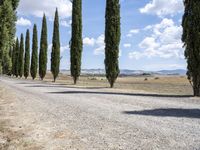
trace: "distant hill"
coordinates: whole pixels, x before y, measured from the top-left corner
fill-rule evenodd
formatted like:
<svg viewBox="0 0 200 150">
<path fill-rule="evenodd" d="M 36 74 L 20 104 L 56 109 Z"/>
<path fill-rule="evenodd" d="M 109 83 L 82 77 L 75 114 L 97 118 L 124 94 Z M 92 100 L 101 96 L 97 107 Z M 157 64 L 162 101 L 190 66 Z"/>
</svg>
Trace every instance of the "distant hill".
<svg viewBox="0 0 200 150">
<path fill-rule="evenodd" d="M 123 69 L 121 70 L 120 71 L 120 75 L 128 76 L 143 75 L 186 75 L 186 70 L 183 69 L 169 70 L 152 71 L 135 70 Z M 82 71 L 82 75 L 103 75 L 105 74 L 105 70 L 103 69 L 83 69 Z M 68 70 L 61 70 L 61 73 L 68 74 L 70 74 L 70 71 Z"/>
<path fill-rule="evenodd" d="M 182 75 L 186 75 L 186 73 L 187 71 L 182 69 L 178 69 L 176 70 L 164 70 L 158 71 L 158 73 L 163 74 L 171 74 L 171 75 L 175 74 Z"/>
</svg>

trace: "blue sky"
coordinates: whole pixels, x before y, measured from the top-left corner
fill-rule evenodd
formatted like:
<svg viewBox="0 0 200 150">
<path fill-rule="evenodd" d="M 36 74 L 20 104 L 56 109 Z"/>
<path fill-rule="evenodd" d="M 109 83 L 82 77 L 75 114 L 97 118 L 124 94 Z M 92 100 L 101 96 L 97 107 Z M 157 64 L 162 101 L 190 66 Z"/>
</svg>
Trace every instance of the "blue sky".
<svg viewBox="0 0 200 150">
<path fill-rule="evenodd" d="M 122 31 L 120 49 L 120 69 L 147 70 L 176 69 L 185 69 L 186 65 L 184 57 L 184 50 L 182 47 L 181 39 L 182 29 L 180 25 L 183 11 L 183 4 L 182 0 L 121 0 L 121 33 Z M 67 0 L 21 0 L 18 9 L 17 34 L 18 38 L 22 32 L 25 35 L 26 29 L 30 29 L 32 35 L 33 24 L 36 23 L 38 27 L 38 34 L 40 37 L 42 18 L 42 14 L 45 13 L 48 19 L 48 37 L 49 47 L 48 54 L 50 59 L 53 25 L 54 11 L 57 6 L 60 16 L 60 28 L 61 50 L 61 54 L 63 57 L 61 61 L 61 69 L 69 69 L 70 63 L 69 48 L 68 44 L 71 37 L 71 29 L 70 25 L 71 21 L 71 3 Z M 86 69 L 97 68 L 104 68 L 104 27 L 105 6 L 106 0 L 83 0 L 83 41 L 84 45 L 83 49 L 82 68 Z M 50 66 L 49 61 L 47 66 Z"/>
</svg>

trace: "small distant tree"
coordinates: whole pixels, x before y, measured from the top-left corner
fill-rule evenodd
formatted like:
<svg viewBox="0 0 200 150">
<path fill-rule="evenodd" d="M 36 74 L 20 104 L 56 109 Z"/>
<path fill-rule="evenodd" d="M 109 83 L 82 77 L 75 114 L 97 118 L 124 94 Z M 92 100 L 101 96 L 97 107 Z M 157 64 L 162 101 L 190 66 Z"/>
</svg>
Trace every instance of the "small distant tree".
<svg viewBox="0 0 200 150">
<path fill-rule="evenodd" d="M 32 46 L 32 54 L 31 63 L 31 67 L 30 72 L 33 80 L 35 79 L 37 75 L 38 63 L 38 42 L 37 31 L 37 27 L 35 23 L 34 26 L 33 31 Z"/>
<path fill-rule="evenodd" d="M 19 66 L 18 68 L 19 64 L 18 60 L 19 54 L 19 42 L 18 38 L 17 38 L 15 46 L 15 53 L 13 53 L 14 57 L 13 61 L 14 63 L 13 69 L 13 73 L 17 78 L 19 74 L 18 72 L 19 68 L 18 70 Z"/>
<path fill-rule="evenodd" d="M 12 54 L 12 74 L 14 77 L 15 73 L 15 64 L 16 66 L 15 61 L 16 51 L 16 47 L 17 39 L 13 45 Z"/>
<path fill-rule="evenodd" d="M 19 65 L 18 68 L 19 70 L 18 71 L 20 78 L 23 76 L 24 66 L 24 39 L 23 34 L 21 34 L 20 47 L 19 55 L 18 60 Z"/>
<path fill-rule="evenodd" d="M 193 88 L 194 96 L 200 96 L 200 1 L 198 0 L 185 0 L 184 2 L 185 8 L 185 12 L 183 16 L 182 23 L 183 31 L 182 40 L 184 43 L 185 51 L 185 55 L 187 62 L 188 66 L 187 67 L 188 71 L 187 72 L 188 79 L 190 82 Z"/>
<path fill-rule="evenodd" d="M 24 65 L 24 78 L 25 76 L 26 80 L 29 75 L 30 60 L 30 33 L 28 29 L 27 28 L 26 35 L 25 46 L 25 50 Z"/>
<path fill-rule="evenodd" d="M 57 77 L 58 77 L 59 72 L 60 60 L 60 39 L 59 35 L 60 37 L 59 32 L 59 21 L 58 10 L 56 9 L 54 21 L 54 26 L 53 37 L 52 46 L 51 61 L 51 71 L 53 75 L 54 81 L 55 82 Z"/>
<path fill-rule="evenodd" d="M 73 77 L 74 83 L 75 84 L 76 84 L 81 72 L 81 67 L 82 49 L 82 44 L 83 46 L 82 39 L 82 0 L 73 0 L 72 3 L 73 7 L 72 12 L 72 35 L 70 44 L 71 50 L 70 49 L 71 63 L 71 76 Z"/>
<path fill-rule="evenodd" d="M 44 77 L 45 77 L 47 68 L 47 52 L 48 48 L 47 35 L 47 26 L 45 13 L 43 17 L 42 27 L 41 36 L 40 43 L 40 47 L 39 62 L 39 74 L 42 81 Z"/>
<path fill-rule="evenodd" d="M 120 7 L 119 0 L 107 0 L 106 3 L 106 13 L 105 20 L 106 18 L 105 33 L 105 64 L 106 76 L 110 84 L 111 89 L 112 88 L 118 76 L 120 71 L 119 70 L 118 57 L 119 59 L 119 48 L 121 32 L 120 29 Z"/>
</svg>

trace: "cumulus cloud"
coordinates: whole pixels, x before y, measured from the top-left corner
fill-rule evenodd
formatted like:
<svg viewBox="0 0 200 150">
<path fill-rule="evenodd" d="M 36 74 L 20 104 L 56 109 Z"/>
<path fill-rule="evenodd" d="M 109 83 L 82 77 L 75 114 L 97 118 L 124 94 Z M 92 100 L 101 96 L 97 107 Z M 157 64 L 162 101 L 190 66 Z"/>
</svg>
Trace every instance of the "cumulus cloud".
<svg viewBox="0 0 200 150">
<path fill-rule="evenodd" d="M 20 0 L 19 6 L 18 10 L 19 14 L 24 15 L 32 15 L 38 17 L 42 17 L 44 13 L 45 13 L 47 17 L 49 17 L 51 19 L 54 17 L 55 9 L 58 8 L 59 14 L 59 15 L 61 18 L 62 19 L 67 18 L 71 16 L 72 6 L 71 2 L 68 0 Z"/>
<path fill-rule="evenodd" d="M 131 46 L 131 44 L 130 43 L 127 43 L 123 44 L 123 47 L 126 48 L 130 48 Z"/>
<path fill-rule="evenodd" d="M 105 49 L 105 45 L 104 41 L 105 37 L 103 34 L 101 35 L 97 38 L 95 44 L 96 42 L 96 47 L 97 47 L 94 51 L 95 56 L 96 55 L 100 55 L 104 54 Z"/>
<path fill-rule="evenodd" d="M 134 59 L 139 59 L 145 57 L 152 58 L 150 57 L 170 58 L 176 58 L 183 59 L 184 57 L 184 52 L 183 47 L 182 49 L 183 44 L 181 41 L 182 27 L 180 26 L 175 25 L 174 21 L 171 19 L 164 18 L 159 24 L 151 25 L 151 35 L 148 36 L 143 39 L 139 44 L 141 51 L 134 51 L 130 53 L 129 54 L 129 58 Z"/>
<path fill-rule="evenodd" d="M 60 23 L 60 25 L 66 27 L 70 27 L 72 22 L 72 20 L 66 21 L 68 20 L 61 20 Z"/>
<path fill-rule="evenodd" d="M 95 39 L 93 38 L 85 37 L 83 40 L 83 44 L 86 46 L 94 46 L 95 44 Z"/>
<path fill-rule="evenodd" d="M 138 29 L 131 29 L 127 35 L 125 36 L 130 37 L 131 37 L 135 34 L 137 34 L 141 31 Z"/>
<path fill-rule="evenodd" d="M 16 23 L 18 26 L 31 26 L 31 21 L 22 17 L 18 19 Z"/>
<path fill-rule="evenodd" d="M 183 11 L 184 7 L 183 2 L 182 0 L 151 0 L 150 2 L 146 4 L 143 8 L 140 8 L 140 12 L 142 13 L 149 14 L 154 14 L 160 17 L 162 17 L 168 15 L 174 15 Z"/>
<path fill-rule="evenodd" d="M 84 46 L 89 46 L 94 48 L 94 55 L 103 55 L 105 50 L 105 46 L 104 39 L 105 39 L 104 34 L 102 34 L 96 38 L 92 38 L 86 37 L 83 39 L 83 42 Z"/>
</svg>

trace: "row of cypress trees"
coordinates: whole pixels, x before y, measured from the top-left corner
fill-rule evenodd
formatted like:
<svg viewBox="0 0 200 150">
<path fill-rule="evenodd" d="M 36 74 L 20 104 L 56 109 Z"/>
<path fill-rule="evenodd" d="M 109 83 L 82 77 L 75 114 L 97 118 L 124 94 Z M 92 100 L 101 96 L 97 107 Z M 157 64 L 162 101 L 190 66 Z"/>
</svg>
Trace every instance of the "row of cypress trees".
<svg viewBox="0 0 200 150">
<path fill-rule="evenodd" d="M 26 33 L 25 48 L 25 55 L 24 52 L 24 38 L 22 33 L 21 35 L 20 42 L 18 38 L 17 38 L 13 49 L 12 60 L 12 74 L 17 77 L 19 76 L 20 77 L 24 76 L 26 79 L 29 75 L 29 71 L 33 80 L 34 79 L 35 79 L 37 75 L 38 67 L 38 62 L 39 64 L 39 75 L 41 79 L 42 80 L 43 80 L 46 74 L 47 68 L 47 53 L 48 49 L 47 30 L 47 26 L 46 17 L 44 13 L 42 24 L 41 36 L 40 40 L 40 44 L 39 59 L 38 58 L 38 40 L 37 27 L 35 23 L 33 29 L 32 45 L 32 49 L 31 62 L 30 59 L 30 33 L 28 29 L 27 29 Z M 56 9 L 54 24 L 54 28 L 53 39 L 52 43 L 53 43 L 52 49 L 51 60 L 51 70 L 55 81 L 57 77 L 59 72 L 60 58 L 60 48 L 59 29 L 59 25 L 58 10 Z"/>
<path fill-rule="evenodd" d="M 16 11 L 19 1 L 20 0 L 4 0 L 0 2 L 0 74 L 13 75 L 22 77 L 24 75 L 26 79 L 31 71 L 32 79 L 36 78 L 38 66 L 38 53 L 37 26 L 34 24 L 33 34 L 31 66 L 29 72 L 30 60 L 30 34 L 28 29 L 26 33 L 25 46 L 25 57 L 24 54 L 24 38 L 22 34 L 19 42 L 18 37 L 14 43 L 14 38 L 16 30 L 15 23 L 17 18 Z M 182 39 L 185 49 L 185 56 L 188 64 L 187 69 L 188 67 L 187 76 L 193 88 L 194 96 L 200 96 L 200 25 L 200 0 L 184 0 L 185 10 L 182 22 L 183 32 Z M 105 31 L 105 64 L 106 76 L 112 88 L 119 74 L 118 58 L 119 56 L 120 30 L 120 7 L 119 0 L 106 0 L 106 14 L 105 18 L 106 22 Z M 71 70 L 71 74 L 75 84 L 80 75 L 81 69 L 82 45 L 82 0 L 71 0 L 73 6 L 72 15 L 72 37 L 70 42 Z M 51 71 L 55 81 L 59 73 L 60 57 L 59 21 L 58 12 L 56 9 L 54 24 L 54 30 L 52 44 L 53 42 L 51 57 Z M 47 29 L 46 18 L 44 14 L 41 35 L 39 59 L 39 74 L 41 79 L 45 78 L 47 67 Z"/>
<path fill-rule="evenodd" d="M 118 58 L 119 56 L 120 31 L 120 9 L 119 0 L 110 0 L 112 1 L 107 1 L 106 6 L 106 14 L 105 45 L 106 43 L 105 50 L 106 57 L 105 60 L 105 64 L 106 76 L 112 88 L 119 74 Z M 73 78 L 75 85 L 81 73 L 81 62 L 83 45 L 82 40 L 82 0 L 72 0 L 72 36 L 70 42 L 70 47 L 71 75 Z M 21 36 L 20 43 L 17 38 L 14 51 L 13 62 L 13 75 L 23 77 L 23 73 L 26 79 L 29 75 L 30 55 L 29 57 L 30 49 L 30 43 L 29 41 L 30 37 L 28 29 L 26 34 L 25 49 L 25 58 L 24 55 L 24 39 L 22 34 Z M 53 38 L 52 42 L 51 63 L 51 73 L 52 71 L 54 82 L 58 76 L 59 72 L 60 60 L 60 46 L 59 23 L 59 18 L 58 11 L 56 8 L 54 23 Z M 47 66 L 47 51 L 48 47 L 47 36 L 47 24 L 45 15 L 43 16 L 42 27 L 40 44 L 39 61 L 39 77 L 43 80 L 46 74 Z M 38 48 L 37 27 L 35 24 L 33 29 L 32 48 L 32 55 L 31 60 L 30 73 L 33 79 L 35 79 L 37 74 L 38 66 Z"/>
</svg>

